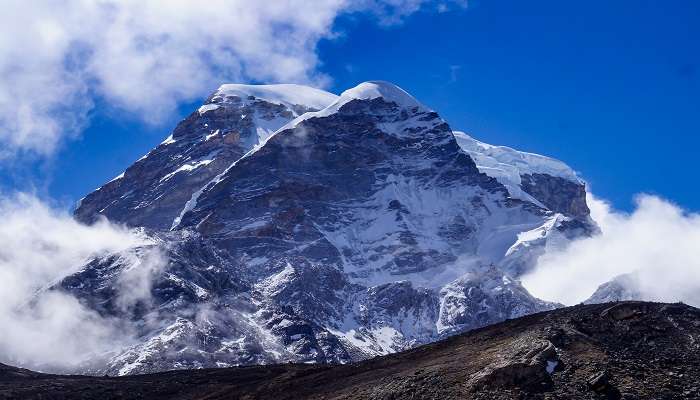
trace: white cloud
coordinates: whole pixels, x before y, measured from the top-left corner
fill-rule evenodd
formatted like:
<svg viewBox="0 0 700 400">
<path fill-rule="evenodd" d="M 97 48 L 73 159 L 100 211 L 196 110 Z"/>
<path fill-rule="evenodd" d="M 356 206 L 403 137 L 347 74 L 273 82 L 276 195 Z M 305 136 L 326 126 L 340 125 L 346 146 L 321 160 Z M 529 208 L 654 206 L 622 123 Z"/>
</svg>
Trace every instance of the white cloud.
<svg viewBox="0 0 700 400">
<path fill-rule="evenodd" d="M 104 99 L 112 106 L 137 114 L 146 121 L 157 122 L 181 103 L 203 97 L 225 81 L 297 82 L 324 85 L 329 78 L 317 72 L 319 62 L 315 47 L 321 39 L 334 36 L 333 23 L 339 14 L 360 11 L 374 13 L 382 23 L 393 23 L 418 10 L 431 0 L 299 0 L 277 1 L 221 0 L 196 1 L 192 0 L 86 0 L 38 1 L 6 0 L 0 15 L 0 144 L 0 160 L 22 151 L 42 155 L 50 155 L 64 138 L 78 135 L 87 122 L 96 99 Z M 451 1 L 456 4 L 467 5 L 462 1 Z"/>
<path fill-rule="evenodd" d="M 468 5 L 468 0 L 446 0 L 438 1 L 416 0 L 355 0 L 352 4 L 351 9 L 358 10 L 367 10 L 373 13 L 382 25 L 390 25 L 402 22 L 404 18 L 424 8 L 428 8 L 431 11 L 442 13 L 450 11 L 452 9 L 466 9 Z M 429 5 L 429 7 L 424 6 Z"/>
<path fill-rule="evenodd" d="M 700 214 L 686 212 L 677 206 L 661 198 L 648 195 L 639 195 L 636 202 L 636 209 L 630 214 L 616 212 L 605 202 L 590 196 L 588 200 L 592 216 L 600 225 L 603 234 L 594 237 L 575 241 L 568 248 L 542 256 L 535 270 L 523 278 L 523 283 L 532 294 L 538 297 L 567 304 L 574 304 L 585 300 L 602 284 L 621 274 L 636 273 L 636 287 L 631 289 L 640 291 L 645 300 L 674 302 L 681 301 L 700 306 Z"/>
<path fill-rule="evenodd" d="M 94 360 L 97 355 L 117 348 L 129 341 L 129 328 L 120 321 L 104 318 L 80 304 L 78 300 L 62 291 L 41 291 L 75 271 L 90 258 L 98 254 L 121 251 L 151 242 L 143 236 L 103 221 L 91 226 L 80 225 L 65 213 L 54 211 L 32 196 L 21 194 L 15 196 L 0 198 L 0 255 L 0 344 L 0 361 L 40 369 L 68 369 L 88 360 Z M 150 280 L 140 279 L 138 285 L 125 285 L 118 294 L 125 299 L 143 299 L 150 288 Z M 156 256 L 134 266 L 132 274 L 125 274 L 125 283 L 132 278 L 150 276 L 160 262 Z"/>
</svg>

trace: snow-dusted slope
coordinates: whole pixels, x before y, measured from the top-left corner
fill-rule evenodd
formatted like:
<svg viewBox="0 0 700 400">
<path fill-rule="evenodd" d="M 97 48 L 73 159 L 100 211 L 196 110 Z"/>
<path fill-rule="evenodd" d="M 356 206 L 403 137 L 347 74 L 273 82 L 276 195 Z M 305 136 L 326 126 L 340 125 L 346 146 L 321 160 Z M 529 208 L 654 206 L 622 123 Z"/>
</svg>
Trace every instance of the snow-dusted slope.
<svg viewBox="0 0 700 400">
<path fill-rule="evenodd" d="M 223 85 L 201 108 L 178 126 L 170 139 L 129 168 L 123 176 L 86 197 L 75 215 L 88 222 L 100 214 L 131 225 L 148 227 L 168 265 L 154 278 L 151 300 L 127 311 L 113 305 L 121 271 L 120 254 L 100 257 L 60 284 L 103 315 L 137 322 L 138 340 L 129 348 L 120 350 L 99 372 L 124 374 L 166 369 L 280 362 L 346 362 L 397 351 L 456 332 L 556 306 L 533 298 L 516 279 L 548 247 L 594 231 L 585 202 L 585 188 L 569 168 L 555 160 L 502 148 L 490 147 L 453 132 L 440 116 L 391 83 L 376 81 L 361 84 L 336 96 L 296 85 Z"/>
</svg>

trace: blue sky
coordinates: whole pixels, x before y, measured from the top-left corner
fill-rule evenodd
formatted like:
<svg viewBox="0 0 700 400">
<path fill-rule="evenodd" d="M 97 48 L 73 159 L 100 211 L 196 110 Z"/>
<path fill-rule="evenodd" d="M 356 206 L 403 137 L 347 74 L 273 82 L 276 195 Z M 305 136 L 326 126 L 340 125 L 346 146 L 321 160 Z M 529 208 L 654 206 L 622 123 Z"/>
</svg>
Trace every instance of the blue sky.
<svg viewBox="0 0 700 400">
<path fill-rule="evenodd" d="M 343 14 L 334 22 L 335 37 L 318 42 L 319 71 L 331 78 L 329 90 L 337 93 L 366 80 L 382 79 L 394 82 L 437 111 L 449 122 L 453 129 L 464 130 L 483 141 L 556 157 L 574 167 L 590 184 L 594 193 L 624 210 L 631 210 L 634 195 L 641 192 L 657 194 L 691 210 L 700 210 L 700 193 L 697 187 L 700 138 L 700 1 L 591 1 L 585 2 L 492 0 L 470 2 L 467 9 L 452 8 L 450 12 L 421 11 L 406 17 L 401 24 L 381 24 L 370 14 Z M 111 106 L 108 100 L 98 98 L 90 116 L 90 125 L 79 138 L 65 142 L 55 154 L 38 162 L 17 161 L 0 169 L 0 184 L 6 189 L 26 190 L 29 184 L 42 195 L 67 206 L 117 174 L 165 138 L 180 118 L 192 111 L 201 100 L 180 104 L 175 114 L 170 114 L 157 124 L 145 124 L 132 113 Z"/>
</svg>

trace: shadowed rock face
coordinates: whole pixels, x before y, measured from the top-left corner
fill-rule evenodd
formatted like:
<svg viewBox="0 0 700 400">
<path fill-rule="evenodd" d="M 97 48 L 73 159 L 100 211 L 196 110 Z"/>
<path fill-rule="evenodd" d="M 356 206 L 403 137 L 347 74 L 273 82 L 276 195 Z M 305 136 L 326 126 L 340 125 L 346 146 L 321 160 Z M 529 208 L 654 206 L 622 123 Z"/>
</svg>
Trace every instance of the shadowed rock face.
<svg viewBox="0 0 700 400">
<path fill-rule="evenodd" d="M 0 365 L 0 398 L 87 399 L 91 398 L 208 399 L 385 399 L 509 399 L 692 399 L 700 397 L 700 351 L 700 310 L 681 304 L 625 302 L 593 305 L 581 305 L 523 317 L 455 336 L 442 341 L 397 354 L 379 357 L 352 365 L 333 366 L 292 364 L 268 366 L 167 372 L 162 374 L 121 377 L 76 377 L 44 375 Z"/>
<path fill-rule="evenodd" d="M 87 373 L 121 375 L 176 369 L 290 362 L 346 363 L 403 350 L 470 329 L 559 306 L 532 297 L 516 278 L 531 267 L 544 248 L 590 234 L 596 227 L 579 203 L 582 185 L 571 171 L 568 179 L 534 175 L 531 193 L 515 197 L 501 181 L 483 172 L 468 153 L 461 148 L 446 121 L 391 84 L 369 82 L 338 96 L 325 93 L 311 99 L 314 106 L 288 102 L 296 92 L 237 85 L 230 91 L 220 89 L 203 107 L 178 125 L 172 136 L 110 183 L 87 196 L 76 211 L 76 218 L 90 222 L 101 216 L 132 226 L 145 227 L 153 244 L 95 258 L 53 287 L 70 293 L 104 317 L 120 319 L 135 332 L 132 344 L 80 371 Z M 148 297 L 125 300 L 125 274 L 152 264 L 152 256 L 162 261 L 154 271 Z M 560 171 L 564 163 L 528 156 Z M 330 104 L 320 112 L 301 114 L 326 101 Z M 524 162 L 512 148 L 507 155 L 518 161 L 509 172 Z"/>
<path fill-rule="evenodd" d="M 586 203 L 586 193 L 585 186 L 565 179 L 544 174 L 530 174 L 521 176 L 522 181 L 521 185 L 524 191 L 532 196 L 546 206 L 550 210 L 574 217 L 579 218 L 585 218 L 591 213 Z"/>
</svg>

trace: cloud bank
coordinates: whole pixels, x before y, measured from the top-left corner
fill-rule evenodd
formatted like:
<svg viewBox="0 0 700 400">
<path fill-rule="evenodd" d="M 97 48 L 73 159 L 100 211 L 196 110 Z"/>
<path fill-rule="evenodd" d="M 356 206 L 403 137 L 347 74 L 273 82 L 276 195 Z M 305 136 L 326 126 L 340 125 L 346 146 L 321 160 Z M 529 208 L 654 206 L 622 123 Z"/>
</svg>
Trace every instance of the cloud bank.
<svg viewBox="0 0 700 400">
<path fill-rule="evenodd" d="M 178 104 L 203 97 L 224 82 L 298 82 L 324 86 L 330 79 L 318 72 L 319 60 L 315 50 L 319 40 L 334 37 L 333 22 L 342 14 L 363 12 L 375 15 L 381 24 L 395 23 L 431 2 L 436 10 L 448 3 L 466 6 L 465 0 L 435 2 L 427 0 L 301 0 L 279 1 L 218 0 L 201 1 L 183 0 L 140 1 L 134 0 L 83 0 L 35 1 L 9 0 L 4 2 L 0 22 L 0 159 L 26 153 L 43 156 L 51 155 L 64 139 L 77 136 L 88 122 L 89 115 L 97 101 L 137 115 L 147 122 L 157 122 L 175 109 Z"/>
<path fill-rule="evenodd" d="M 83 306 L 73 297 L 63 292 L 43 290 L 74 271 L 93 256 L 109 252 L 117 252 L 149 243 L 148 239 L 143 236 L 103 221 L 91 226 L 80 225 L 65 213 L 54 211 L 32 196 L 21 194 L 0 199 L 0 257 L 0 351 L 0 362 L 47 370 L 67 370 L 107 352 L 129 343 L 129 328 L 120 321 L 105 319 Z M 142 299 L 149 295 L 150 276 L 164 264 L 155 254 L 133 265 L 123 276 L 123 288 L 119 292 L 120 300 L 125 307 L 131 302 Z"/>
<path fill-rule="evenodd" d="M 591 208 L 591 215 L 601 228 L 602 235 L 576 241 L 565 249 L 542 255 L 534 271 L 522 278 L 523 285 L 535 296 L 569 305 L 575 304 L 585 300 L 592 295 L 598 286 L 620 275 L 632 273 L 634 278 L 626 281 L 627 289 L 640 293 L 644 300 L 671 302 L 682 301 L 700 307 L 700 214 L 687 212 L 666 200 L 650 195 L 639 195 L 636 200 L 636 209 L 630 214 L 615 212 L 607 203 L 589 195 L 588 202 Z"/>
</svg>

